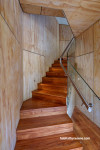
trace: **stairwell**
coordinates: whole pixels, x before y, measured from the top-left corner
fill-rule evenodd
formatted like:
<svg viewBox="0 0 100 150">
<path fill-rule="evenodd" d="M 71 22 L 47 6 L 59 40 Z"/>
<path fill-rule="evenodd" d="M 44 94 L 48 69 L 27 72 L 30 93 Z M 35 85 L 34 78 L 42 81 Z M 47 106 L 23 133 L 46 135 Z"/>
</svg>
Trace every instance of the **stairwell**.
<svg viewBox="0 0 100 150">
<path fill-rule="evenodd" d="M 65 77 L 63 69 L 61 68 L 59 60 L 56 60 L 52 66 L 46 74 L 46 77 L 43 77 L 42 81 L 43 82 L 38 84 L 38 90 L 33 91 L 32 94 L 32 98 L 29 99 L 24 102 L 21 109 L 20 114 L 20 118 L 21 116 L 17 130 L 17 140 L 15 150 L 66 150 L 82 150 L 83 148 L 80 142 L 76 140 L 61 140 L 60 137 L 67 137 L 65 138 L 72 137 L 76 137 L 73 130 L 73 123 L 72 121 L 67 114 L 66 100 L 67 92 L 67 78 Z M 62 60 L 63 64 L 66 68 L 67 70 L 67 60 Z"/>
</svg>

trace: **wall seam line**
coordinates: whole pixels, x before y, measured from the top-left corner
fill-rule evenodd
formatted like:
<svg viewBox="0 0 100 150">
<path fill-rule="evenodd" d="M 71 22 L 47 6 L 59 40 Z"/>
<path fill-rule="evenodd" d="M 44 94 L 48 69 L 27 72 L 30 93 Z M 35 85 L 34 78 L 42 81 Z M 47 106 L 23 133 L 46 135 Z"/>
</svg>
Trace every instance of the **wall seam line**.
<svg viewBox="0 0 100 150">
<path fill-rule="evenodd" d="M 2 13 L 0 14 L 2 18 L 6 24 L 13 35 L 16 40 L 21 47 L 21 43 L 19 42 L 14 34 L 11 29 L 6 20 L 3 16 Z"/>
<path fill-rule="evenodd" d="M 26 51 L 30 53 L 32 53 L 42 56 L 46 57 L 45 56 L 35 52 L 33 52 L 29 50 L 23 49 L 23 51 Z"/>
<path fill-rule="evenodd" d="M 90 54 L 94 52 L 94 51 L 87 53 L 77 56 L 74 57 L 79 57 Z"/>
</svg>

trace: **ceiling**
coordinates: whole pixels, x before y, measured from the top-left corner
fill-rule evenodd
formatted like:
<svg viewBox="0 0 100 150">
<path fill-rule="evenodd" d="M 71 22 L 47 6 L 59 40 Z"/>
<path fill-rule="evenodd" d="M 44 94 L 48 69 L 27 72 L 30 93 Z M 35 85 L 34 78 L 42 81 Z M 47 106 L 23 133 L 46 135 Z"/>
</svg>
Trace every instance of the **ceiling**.
<svg viewBox="0 0 100 150">
<path fill-rule="evenodd" d="M 88 28 L 98 20 L 100 19 L 100 0 L 20 0 L 21 8 L 22 6 L 23 11 L 27 13 L 38 14 L 52 16 L 60 17 L 64 17 L 66 16 L 69 23 L 75 36 L 77 36 L 81 33 Z"/>
</svg>

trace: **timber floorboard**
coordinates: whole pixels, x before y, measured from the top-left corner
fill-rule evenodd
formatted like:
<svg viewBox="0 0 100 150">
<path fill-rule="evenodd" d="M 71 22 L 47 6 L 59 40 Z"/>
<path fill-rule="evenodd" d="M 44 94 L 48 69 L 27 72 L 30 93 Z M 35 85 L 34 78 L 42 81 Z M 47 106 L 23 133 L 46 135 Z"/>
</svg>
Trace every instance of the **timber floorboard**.
<svg viewBox="0 0 100 150">
<path fill-rule="evenodd" d="M 72 120 L 74 124 L 74 131 L 78 138 L 79 137 L 90 137 L 90 140 L 83 140 L 81 141 L 84 148 L 83 150 L 100 150 L 100 128 L 96 125 L 90 120 L 76 107 L 75 108 L 72 116 Z"/>
</svg>

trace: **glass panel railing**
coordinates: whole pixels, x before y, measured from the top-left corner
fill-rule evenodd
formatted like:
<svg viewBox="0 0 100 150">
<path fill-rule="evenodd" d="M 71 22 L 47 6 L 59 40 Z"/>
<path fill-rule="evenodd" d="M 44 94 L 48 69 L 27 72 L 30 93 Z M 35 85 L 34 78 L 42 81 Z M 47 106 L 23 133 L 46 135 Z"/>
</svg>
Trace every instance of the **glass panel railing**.
<svg viewBox="0 0 100 150">
<path fill-rule="evenodd" d="M 67 80 L 67 86 L 68 84 L 67 88 L 68 86 L 67 91 L 68 91 L 67 94 L 67 113 L 71 119 L 75 106 L 75 90 L 69 78 Z"/>
<path fill-rule="evenodd" d="M 67 59 L 70 59 L 71 64 L 74 64 L 75 60 L 75 48 L 76 44 L 75 41 L 76 41 L 74 37 L 72 44 L 71 44 L 69 49 L 67 53 Z"/>
<path fill-rule="evenodd" d="M 100 119 L 98 119 L 98 118 L 100 114 L 100 100 L 98 96 L 96 94 L 92 89 L 86 82 L 82 77 L 77 71 L 75 68 L 75 67 L 68 59 L 68 73 L 71 78 L 74 82 L 75 84 L 78 88 L 81 94 L 89 105 L 93 105 L 93 107 L 90 107 L 88 110 L 83 103 L 81 98 L 80 97 L 77 93 L 75 89 L 72 84 L 71 80 L 68 77 L 68 86 L 67 103 L 67 112 L 70 117 L 71 117 L 72 114 L 75 107 L 76 107 L 80 110 L 92 121 L 100 127 Z"/>
</svg>

